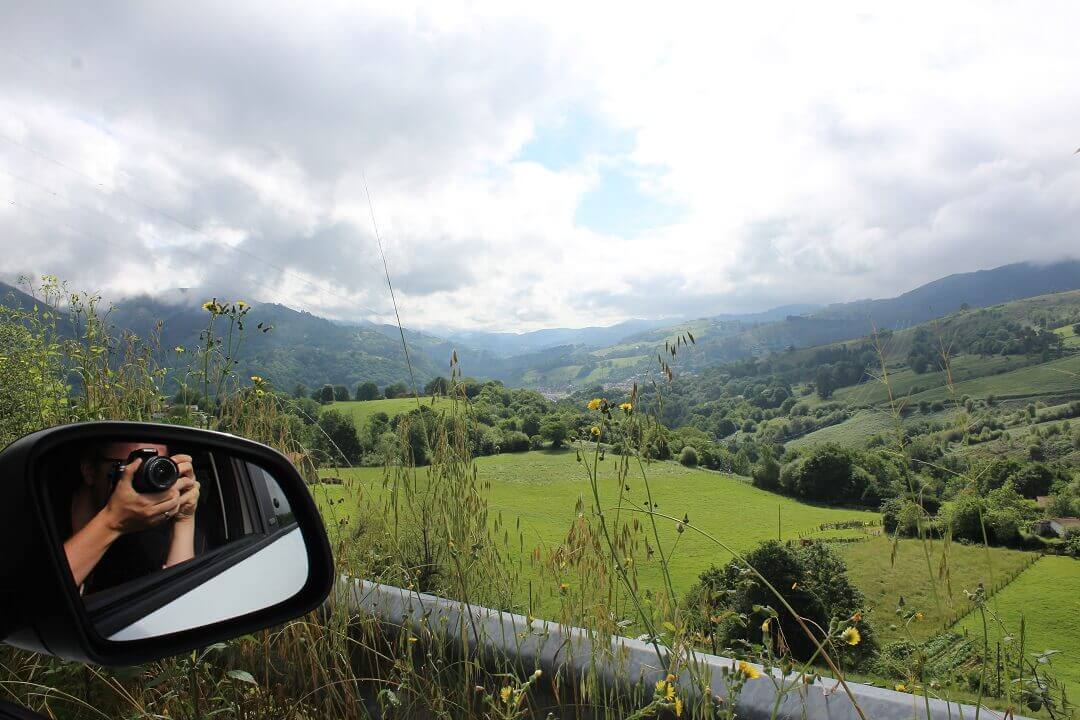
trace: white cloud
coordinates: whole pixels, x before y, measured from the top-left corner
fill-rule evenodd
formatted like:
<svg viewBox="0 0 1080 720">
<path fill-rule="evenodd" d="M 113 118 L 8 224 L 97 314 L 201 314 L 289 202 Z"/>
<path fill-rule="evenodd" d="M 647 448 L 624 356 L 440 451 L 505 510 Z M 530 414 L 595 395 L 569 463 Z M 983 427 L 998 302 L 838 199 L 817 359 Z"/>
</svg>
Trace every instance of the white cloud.
<svg viewBox="0 0 1080 720">
<path fill-rule="evenodd" d="M 369 184 L 407 325 L 511 328 L 608 323 L 633 315 L 699 314 L 756 309 L 772 304 L 889 295 L 944 274 L 1074 253 L 1080 191 L 1075 74 L 1080 56 L 1072 36 L 1080 8 L 1063 2 L 1032 9 L 1003 3 L 910 4 L 897 9 L 861 4 L 689 5 L 444 3 L 330 4 L 251 3 L 159 5 L 113 2 L 58 9 L 42 2 L 5 12 L 0 71 L 0 248 L 8 259 L 2 272 L 60 273 L 75 284 L 116 294 L 177 285 L 206 285 L 342 317 L 390 314 L 364 188 Z M 675 223 L 622 234 L 585 228 L 576 213 L 616 164 L 641 186 L 625 203 L 652 202 L 675 209 Z M 585 147 L 570 164 L 520 156 L 530 141 L 575 115 L 631 140 L 625 149 Z M 137 268 L 158 267 L 166 277 L 158 280 Z"/>
</svg>

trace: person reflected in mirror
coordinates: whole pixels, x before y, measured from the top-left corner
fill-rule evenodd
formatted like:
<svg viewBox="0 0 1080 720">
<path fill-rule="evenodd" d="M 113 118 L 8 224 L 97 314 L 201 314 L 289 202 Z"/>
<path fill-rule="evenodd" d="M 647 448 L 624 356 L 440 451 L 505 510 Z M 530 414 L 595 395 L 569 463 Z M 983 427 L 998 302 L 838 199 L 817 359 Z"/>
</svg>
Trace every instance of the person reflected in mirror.
<svg viewBox="0 0 1080 720">
<path fill-rule="evenodd" d="M 168 446 L 150 443 L 109 442 L 86 447 L 79 463 L 80 479 L 70 496 L 70 506 L 58 508 L 58 522 L 69 521 L 64 548 L 76 584 L 83 593 L 97 592 L 194 558 L 195 517 L 200 486 L 195 477 L 191 456 L 183 454 L 168 456 Z M 157 455 L 170 458 L 176 465 L 177 479 L 169 488 L 154 493 L 132 486 L 139 468 L 145 461 L 142 456 L 127 462 L 133 452 L 142 450 L 151 459 L 144 449 L 154 450 Z"/>
</svg>

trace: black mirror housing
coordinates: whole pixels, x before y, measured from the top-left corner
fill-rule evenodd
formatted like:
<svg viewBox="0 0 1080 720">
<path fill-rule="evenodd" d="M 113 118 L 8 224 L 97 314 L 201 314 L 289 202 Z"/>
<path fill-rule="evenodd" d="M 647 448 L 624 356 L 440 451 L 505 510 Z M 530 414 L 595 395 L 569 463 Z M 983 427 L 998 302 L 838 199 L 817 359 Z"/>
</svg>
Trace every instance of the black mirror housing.
<svg viewBox="0 0 1080 720">
<path fill-rule="evenodd" d="M 0 603 L 0 639 L 9 644 L 71 660 L 114 666 L 138 664 L 191 650 L 280 623 L 316 609 L 330 593 L 334 578 L 333 559 L 321 516 L 302 478 L 286 457 L 265 445 L 224 433 L 175 425 L 129 422 L 88 422 L 46 429 L 21 438 L 0 452 Z M 295 595 L 273 605 L 201 626 L 141 639 L 117 641 L 105 638 L 95 630 L 73 577 L 47 503 L 43 500 L 41 467 L 45 461 L 82 443 L 106 443 L 133 438 L 216 451 L 255 464 L 272 475 L 292 514 L 289 519 L 306 549 L 307 577 Z"/>
</svg>

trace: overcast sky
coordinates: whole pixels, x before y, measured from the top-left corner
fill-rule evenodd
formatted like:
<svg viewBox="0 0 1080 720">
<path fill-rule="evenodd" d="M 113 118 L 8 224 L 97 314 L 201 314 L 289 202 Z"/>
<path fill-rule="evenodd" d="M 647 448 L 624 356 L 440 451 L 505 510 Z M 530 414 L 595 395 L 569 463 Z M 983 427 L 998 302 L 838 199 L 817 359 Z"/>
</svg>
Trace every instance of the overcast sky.
<svg viewBox="0 0 1080 720">
<path fill-rule="evenodd" d="M 631 317 L 690 316 L 758 310 L 790 302 L 826 302 L 893 295 L 940 276 L 1023 260 L 1051 260 L 1080 254 L 1080 83 L 1080 3 L 822 3 L 693 5 L 553 3 L 344 3 L 0 2 L 0 277 L 48 273 L 111 296 L 195 286 L 347 319 L 388 319 L 390 310 L 365 190 L 366 179 L 406 326 L 513 330 L 605 324 Z"/>
</svg>

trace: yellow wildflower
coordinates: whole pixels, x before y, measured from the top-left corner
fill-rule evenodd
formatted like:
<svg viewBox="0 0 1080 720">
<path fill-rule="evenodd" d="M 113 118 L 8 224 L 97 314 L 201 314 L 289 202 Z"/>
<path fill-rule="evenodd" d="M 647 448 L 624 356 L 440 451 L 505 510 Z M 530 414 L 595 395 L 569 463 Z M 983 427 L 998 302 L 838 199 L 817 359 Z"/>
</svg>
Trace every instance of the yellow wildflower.
<svg viewBox="0 0 1080 720">
<path fill-rule="evenodd" d="M 666 678 L 666 682 L 670 683 L 674 682 L 676 680 L 676 676 L 673 674 L 668 674 Z"/>
<path fill-rule="evenodd" d="M 761 672 L 754 666 L 744 661 L 739 661 L 739 671 L 745 675 L 749 679 L 756 679 L 761 677 Z"/>
<path fill-rule="evenodd" d="M 683 702 L 681 698 L 675 698 L 675 712 L 677 717 L 681 717 L 683 710 Z"/>
<path fill-rule="evenodd" d="M 768 633 L 769 631 L 771 621 L 771 617 L 765 620 L 761 625 L 761 629 L 763 633 Z"/>
<path fill-rule="evenodd" d="M 634 406 L 629 402 L 625 402 L 620 404 L 619 408 L 627 413 L 631 412 Z"/>
<path fill-rule="evenodd" d="M 921 612 L 916 612 L 914 616 L 914 617 L 916 621 L 920 621 L 924 620 L 924 614 Z"/>
<path fill-rule="evenodd" d="M 596 426 L 592 426 L 591 429 L 591 434 L 595 437 L 599 437 L 601 433 L 600 427 Z"/>
<path fill-rule="evenodd" d="M 589 410 L 596 410 L 600 408 L 602 401 L 600 398 L 594 398 L 588 402 L 587 406 Z"/>
<path fill-rule="evenodd" d="M 500 696 L 503 702 L 508 703 L 510 702 L 510 698 L 512 691 L 510 686 L 504 686 L 500 691 Z"/>
<path fill-rule="evenodd" d="M 667 683 L 662 679 L 656 682 L 655 687 L 657 693 L 663 692 Z"/>
<path fill-rule="evenodd" d="M 211 300 L 206 302 L 201 307 L 208 312 L 215 315 L 220 314 L 224 312 L 224 308 L 215 300 Z"/>
<path fill-rule="evenodd" d="M 254 375 L 250 377 L 251 381 L 257 384 L 263 382 L 263 378 L 262 377 L 257 375 Z"/>
<path fill-rule="evenodd" d="M 173 351 L 177 353 L 177 354 L 181 354 L 185 352 L 185 349 L 181 346 L 176 346 Z"/>
<path fill-rule="evenodd" d="M 563 592 L 567 592 L 571 586 L 567 583 L 561 583 L 559 587 L 560 591 Z"/>
<path fill-rule="evenodd" d="M 665 698 L 669 701 L 675 700 L 676 692 L 674 685 L 670 683 L 667 683 L 665 694 Z"/>
<path fill-rule="evenodd" d="M 858 645 L 861 641 L 861 635 L 858 629 L 854 626 L 850 626 L 843 631 L 840 636 L 841 640 L 852 646 Z"/>
<path fill-rule="evenodd" d="M 902 683 L 899 683 L 895 685 L 895 690 L 899 692 L 905 692 L 908 690 L 907 689 L 906 685 Z"/>
<path fill-rule="evenodd" d="M 236 306 L 241 311 L 248 307 L 248 303 L 242 300 L 238 300 L 234 302 Z"/>
</svg>

